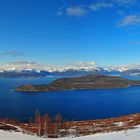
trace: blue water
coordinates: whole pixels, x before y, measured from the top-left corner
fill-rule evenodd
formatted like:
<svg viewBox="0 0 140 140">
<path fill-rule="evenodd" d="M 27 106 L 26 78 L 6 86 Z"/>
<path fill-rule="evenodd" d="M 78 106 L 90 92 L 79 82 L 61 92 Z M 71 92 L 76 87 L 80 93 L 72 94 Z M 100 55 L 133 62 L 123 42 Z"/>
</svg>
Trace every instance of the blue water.
<svg viewBox="0 0 140 140">
<path fill-rule="evenodd" d="M 102 118 L 115 117 L 128 114 L 140 112 L 140 86 L 135 86 L 127 88 L 114 89 L 98 90 L 88 90 L 66 91 L 61 92 L 33 93 L 26 93 L 14 92 L 14 89 L 20 85 L 27 84 L 44 84 L 54 80 L 57 77 L 52 77 L 48 78 L 0 78 L 0 117 L 7 117 L 16 118 L 22 120 L 26 120 L 30 117 L 33 117 L 36 109 L 39 109 L 42 114 L 46 113 L 46 112 L 50 114 L 53 118 L 59 111 L 62 115 L 65 120 L 76 120 L 97 119 Z"/>
</svg>

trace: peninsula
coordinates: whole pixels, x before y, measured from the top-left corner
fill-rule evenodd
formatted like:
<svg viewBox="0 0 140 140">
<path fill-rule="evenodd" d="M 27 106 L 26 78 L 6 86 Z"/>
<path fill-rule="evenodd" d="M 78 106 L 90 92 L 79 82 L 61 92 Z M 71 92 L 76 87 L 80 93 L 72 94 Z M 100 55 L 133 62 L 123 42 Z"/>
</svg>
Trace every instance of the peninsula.
<svg viewBox="0 0 140 140">
<path fill-rule="evenodd" d="M 89 75 L 85 76 L 69 78 L 64 78 L 58 79 L 54 81 L 49 84 L 39 85 L 23 85 L 15 89 L 16 92 L 43 92 L 56 91 L 73 90 L 91 89 L 101 89 L 118 88 L 124 88 L 130 86 L 136 85 L 140 85 L 140 80 L 131 80 L 117 76 L 113 76 L 99 75 Z"/>
</svg>

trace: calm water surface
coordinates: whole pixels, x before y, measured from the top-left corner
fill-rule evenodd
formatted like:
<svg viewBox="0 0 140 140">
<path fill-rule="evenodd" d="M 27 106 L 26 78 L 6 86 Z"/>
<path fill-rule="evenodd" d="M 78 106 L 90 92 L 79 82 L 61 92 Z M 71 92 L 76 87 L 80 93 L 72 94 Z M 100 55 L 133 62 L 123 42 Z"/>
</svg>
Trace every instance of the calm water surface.
<svg viewBox="0 0 140 140">
<path fill-rule="evenodd" d="M 54 80 L 57 77 L 52 77 L 48 78 L 0 78 L 0 117 L 6 117 L 17 118 L 21 120 L 26 120 L 30 117 L 33 117 L 36 109 L 39 109 L 42 114 L 48 112 L 53 118 L 58 112 L 61 113 L 65 120 L 77 120 L 96 119 L 103 118 L 112 117 L 139 112 L 140 112 L 140 86 L 135 86 L 127 88 L 116 89 L 98 90 L 88 90 L 66 91 L 61 92 L 33 93 L 28 93 L 14 92 L 14 89 L 20 85 L 27 84 L 44 84 Z"/>
</svg>

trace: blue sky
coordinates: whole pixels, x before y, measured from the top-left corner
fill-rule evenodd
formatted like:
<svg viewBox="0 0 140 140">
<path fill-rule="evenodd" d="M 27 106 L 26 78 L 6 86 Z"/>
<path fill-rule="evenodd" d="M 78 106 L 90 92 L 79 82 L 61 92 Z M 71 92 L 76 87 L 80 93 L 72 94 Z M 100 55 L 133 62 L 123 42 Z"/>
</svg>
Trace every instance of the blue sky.
<svg viewBox="0 0 140 140">
<path fill-rule="evenodd" d="M 3 64 L 10 62 L 22 61 L 33 62 L 57 66 L 64 65 L 68 63 L 73 63 L 82 61 L 85 62 L 96 62 L 100 66 L 122 65 L 125 64 L 136 64 L 140 63 L 140 54 L 139 56 L 140 48 L 140 0 L 11 0 L 0 0 L 0 59 L 1 59 L 0 63 Z"/>
</svg>

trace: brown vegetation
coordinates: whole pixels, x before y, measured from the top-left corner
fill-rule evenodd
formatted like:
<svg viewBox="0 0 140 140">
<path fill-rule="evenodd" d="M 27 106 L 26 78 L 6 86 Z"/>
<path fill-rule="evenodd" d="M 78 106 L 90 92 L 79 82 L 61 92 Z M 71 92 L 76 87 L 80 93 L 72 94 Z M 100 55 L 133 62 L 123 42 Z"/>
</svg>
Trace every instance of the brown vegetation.
<svg viewBox="0 0 140 140">
<path fill-rule="evenodd" d="M 41 92 L 56 91 L 71 90 L 94 89 L 99 89 L 116 88 L 120 88 L 127 87 L 131 85 L 140 85 L 140 81 L 129 80 L 121 77 L 114 76 L 96 75 L 88 75 L 86 76 L 77 77 L 69 78 L 64 78 L 58 79 L 47 85 L 25 85 L 21 86 L 16 89 L 17 92 Z"/>
<path fill-rule="evenodd" d="M 69 136 L 67 135 L 79 136 L 88 135 L 98 133 L 102 133 L 116 131 L 131 129 L 133 129 L 135 126 L 140 124 L 140 113 L 136 114 L 129 115 L 115 118 L 106 119 L 94 120 L 80 121 L 64 122 L 61 115 L 59 114 L 57 114 L 54 120 L 47 114 L 46 113 L 43 117 L 39 112 L 40 111 L 36 111 L 34 121 L 29 123 L 23 123 L 13 119 L 0 119 L 0 129 L 7 130 L 11 130 L 18 131 L 17 127 L 22 129 L 24 133 L 33 134 L 35 134 L 39 136 L 52 137 L 50 138 Z"/>
</svg>

